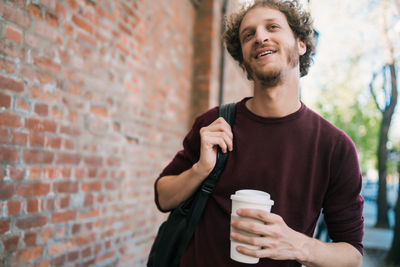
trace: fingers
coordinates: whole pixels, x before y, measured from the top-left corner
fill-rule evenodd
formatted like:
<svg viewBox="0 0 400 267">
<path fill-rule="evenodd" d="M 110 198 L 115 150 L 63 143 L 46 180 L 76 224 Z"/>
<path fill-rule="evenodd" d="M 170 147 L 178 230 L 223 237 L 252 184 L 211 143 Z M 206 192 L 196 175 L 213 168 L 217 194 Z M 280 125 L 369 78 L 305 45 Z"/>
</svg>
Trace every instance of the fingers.
<svg viewBox="0 0 400 267">
<path fill-rule="evenodd" d="M 200 133 L 202 145 L 209 147 L 210 149 L 217 145 L 220 146 L 221 150 L 225 153 L 227 150 L 232 151 L 233 149 L 233 134 L 230 125 L 221 117 L 208 126 L 201 128 Z"/>
<path fill-rule="evenodd" d="M 258 209 L 240 209 L 236 211 L 238 215 L 243 217 L 247 217 L 255 219 L 260 220 L 267 224 L 279 223 L 283 222 L 283 221 L 282 217 L 276 214 L 262 210 Z"/>
</svg>

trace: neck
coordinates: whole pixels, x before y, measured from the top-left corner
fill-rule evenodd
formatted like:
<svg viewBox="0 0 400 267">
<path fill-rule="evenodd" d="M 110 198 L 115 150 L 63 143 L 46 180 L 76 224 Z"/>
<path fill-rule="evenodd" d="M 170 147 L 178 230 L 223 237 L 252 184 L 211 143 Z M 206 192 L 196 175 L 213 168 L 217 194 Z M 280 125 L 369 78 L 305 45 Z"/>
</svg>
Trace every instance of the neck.
<svg viewBox="0 0 400 267">
<path fill-rule="evenodd" d="M 246 103 L 247 108 L 252 112 L 257 115 L 263 117 L 277 118 L 286 116 L 295 112 L 300 109 L 301 105 L 300 98 L 300 91 L 299 76 L 292 76 L 292 79 L 287 79 L 283 80 L 278 84 L 273 86 L 269 86 L 264 84 L 260 81 L 254 81 L 254 97 L 248 101 Z"/>
</svg>

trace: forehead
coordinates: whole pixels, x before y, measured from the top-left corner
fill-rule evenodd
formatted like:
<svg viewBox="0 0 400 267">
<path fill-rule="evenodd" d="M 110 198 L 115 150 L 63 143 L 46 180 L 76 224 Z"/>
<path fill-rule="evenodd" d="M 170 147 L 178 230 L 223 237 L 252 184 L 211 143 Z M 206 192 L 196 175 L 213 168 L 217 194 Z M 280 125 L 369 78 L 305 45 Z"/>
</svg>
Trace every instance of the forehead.
<svg viewBox="0 0 400 267">
<path fill-rule="evenodd" d="M 247 12 L 245 16 L 244 16 L 239 29 L 239 32 L 248 27 L 254 27 L 266 21 L 272 21 L 289 26 L 285 15 L 277 9 L 268 7 L 255 7 Z"/>
</svg>

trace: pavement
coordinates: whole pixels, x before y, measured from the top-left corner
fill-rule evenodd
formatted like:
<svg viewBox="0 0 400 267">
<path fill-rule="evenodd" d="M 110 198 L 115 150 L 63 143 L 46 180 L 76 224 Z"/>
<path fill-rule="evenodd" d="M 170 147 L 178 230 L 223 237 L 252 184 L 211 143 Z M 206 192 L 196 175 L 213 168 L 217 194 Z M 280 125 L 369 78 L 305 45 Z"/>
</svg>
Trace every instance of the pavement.
<svg viewBox="0 0 400 267">
<path fill-rule="evenodd" d="M 393 228 L 385 229 L 377 228 L 373 227 L 376 222 L 376 205 L 375 201 L 370 201 L 366 200 L 364 204 L 364 236 L 363 240 L 364 250 L 364 254 L 362 267 L 386 267 L 384 261 L 385 257 L 391 246 L 393 237 Z M 389 215 L 389 220 L 392 227 L 394 226 L 394 214 L 393 210 L 390 210 Z"/>
</svg>

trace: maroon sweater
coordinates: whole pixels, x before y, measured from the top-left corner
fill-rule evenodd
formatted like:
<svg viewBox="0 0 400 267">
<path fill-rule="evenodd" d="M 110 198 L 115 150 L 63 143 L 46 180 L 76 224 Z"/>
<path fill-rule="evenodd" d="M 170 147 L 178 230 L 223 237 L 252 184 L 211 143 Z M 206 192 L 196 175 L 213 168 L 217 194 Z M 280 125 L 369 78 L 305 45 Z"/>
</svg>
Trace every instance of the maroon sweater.
<svg viewBox="0 0 400 267">
<path fill-rule="evenodd" d="M 251 113 L 245 106 L 246 98 L 237 104 L 236 120 L 233 129 L 234 140 L 233 150 L 229 155 L 225 168 L 208 202 L 195 232 L 194 236 L 181 261 L 180 267 L 241 266 L 249 266 L 230 259 L 230 222 L 231 204 L 230 195 L 241 189 L 254 189 L 268 192 L 275 203 L 271 211 L 282 216 L 288 227 L 312 237 L 322 207 L 323 208 L 330 238 L 335 242 L 347 242 L 363 253 L 362 239 L 363 233 L 363 200 L 360 195 L 361 185 L 361 178 L 356 149 L 350 138 L 343 132 L 309 109 L 303 103 L 299 111 L 282 118 L 264 118 Z M 179 151 L 173 160 L 159 176 L 177 175 L 190 168 L 199 160 L 200 139 L 199 130 L 214 121 L 218 115 L 218 108 L 213 108 L 197 118 L 191 130 L 184 139 L 183 150 Z M 262 259 L 254 266 L 301 266 L 297 261 L 276 261 L 269 259 Z M 160 209 L 156 192 L 155 191 L 156 203 Z"/>
</svg>

